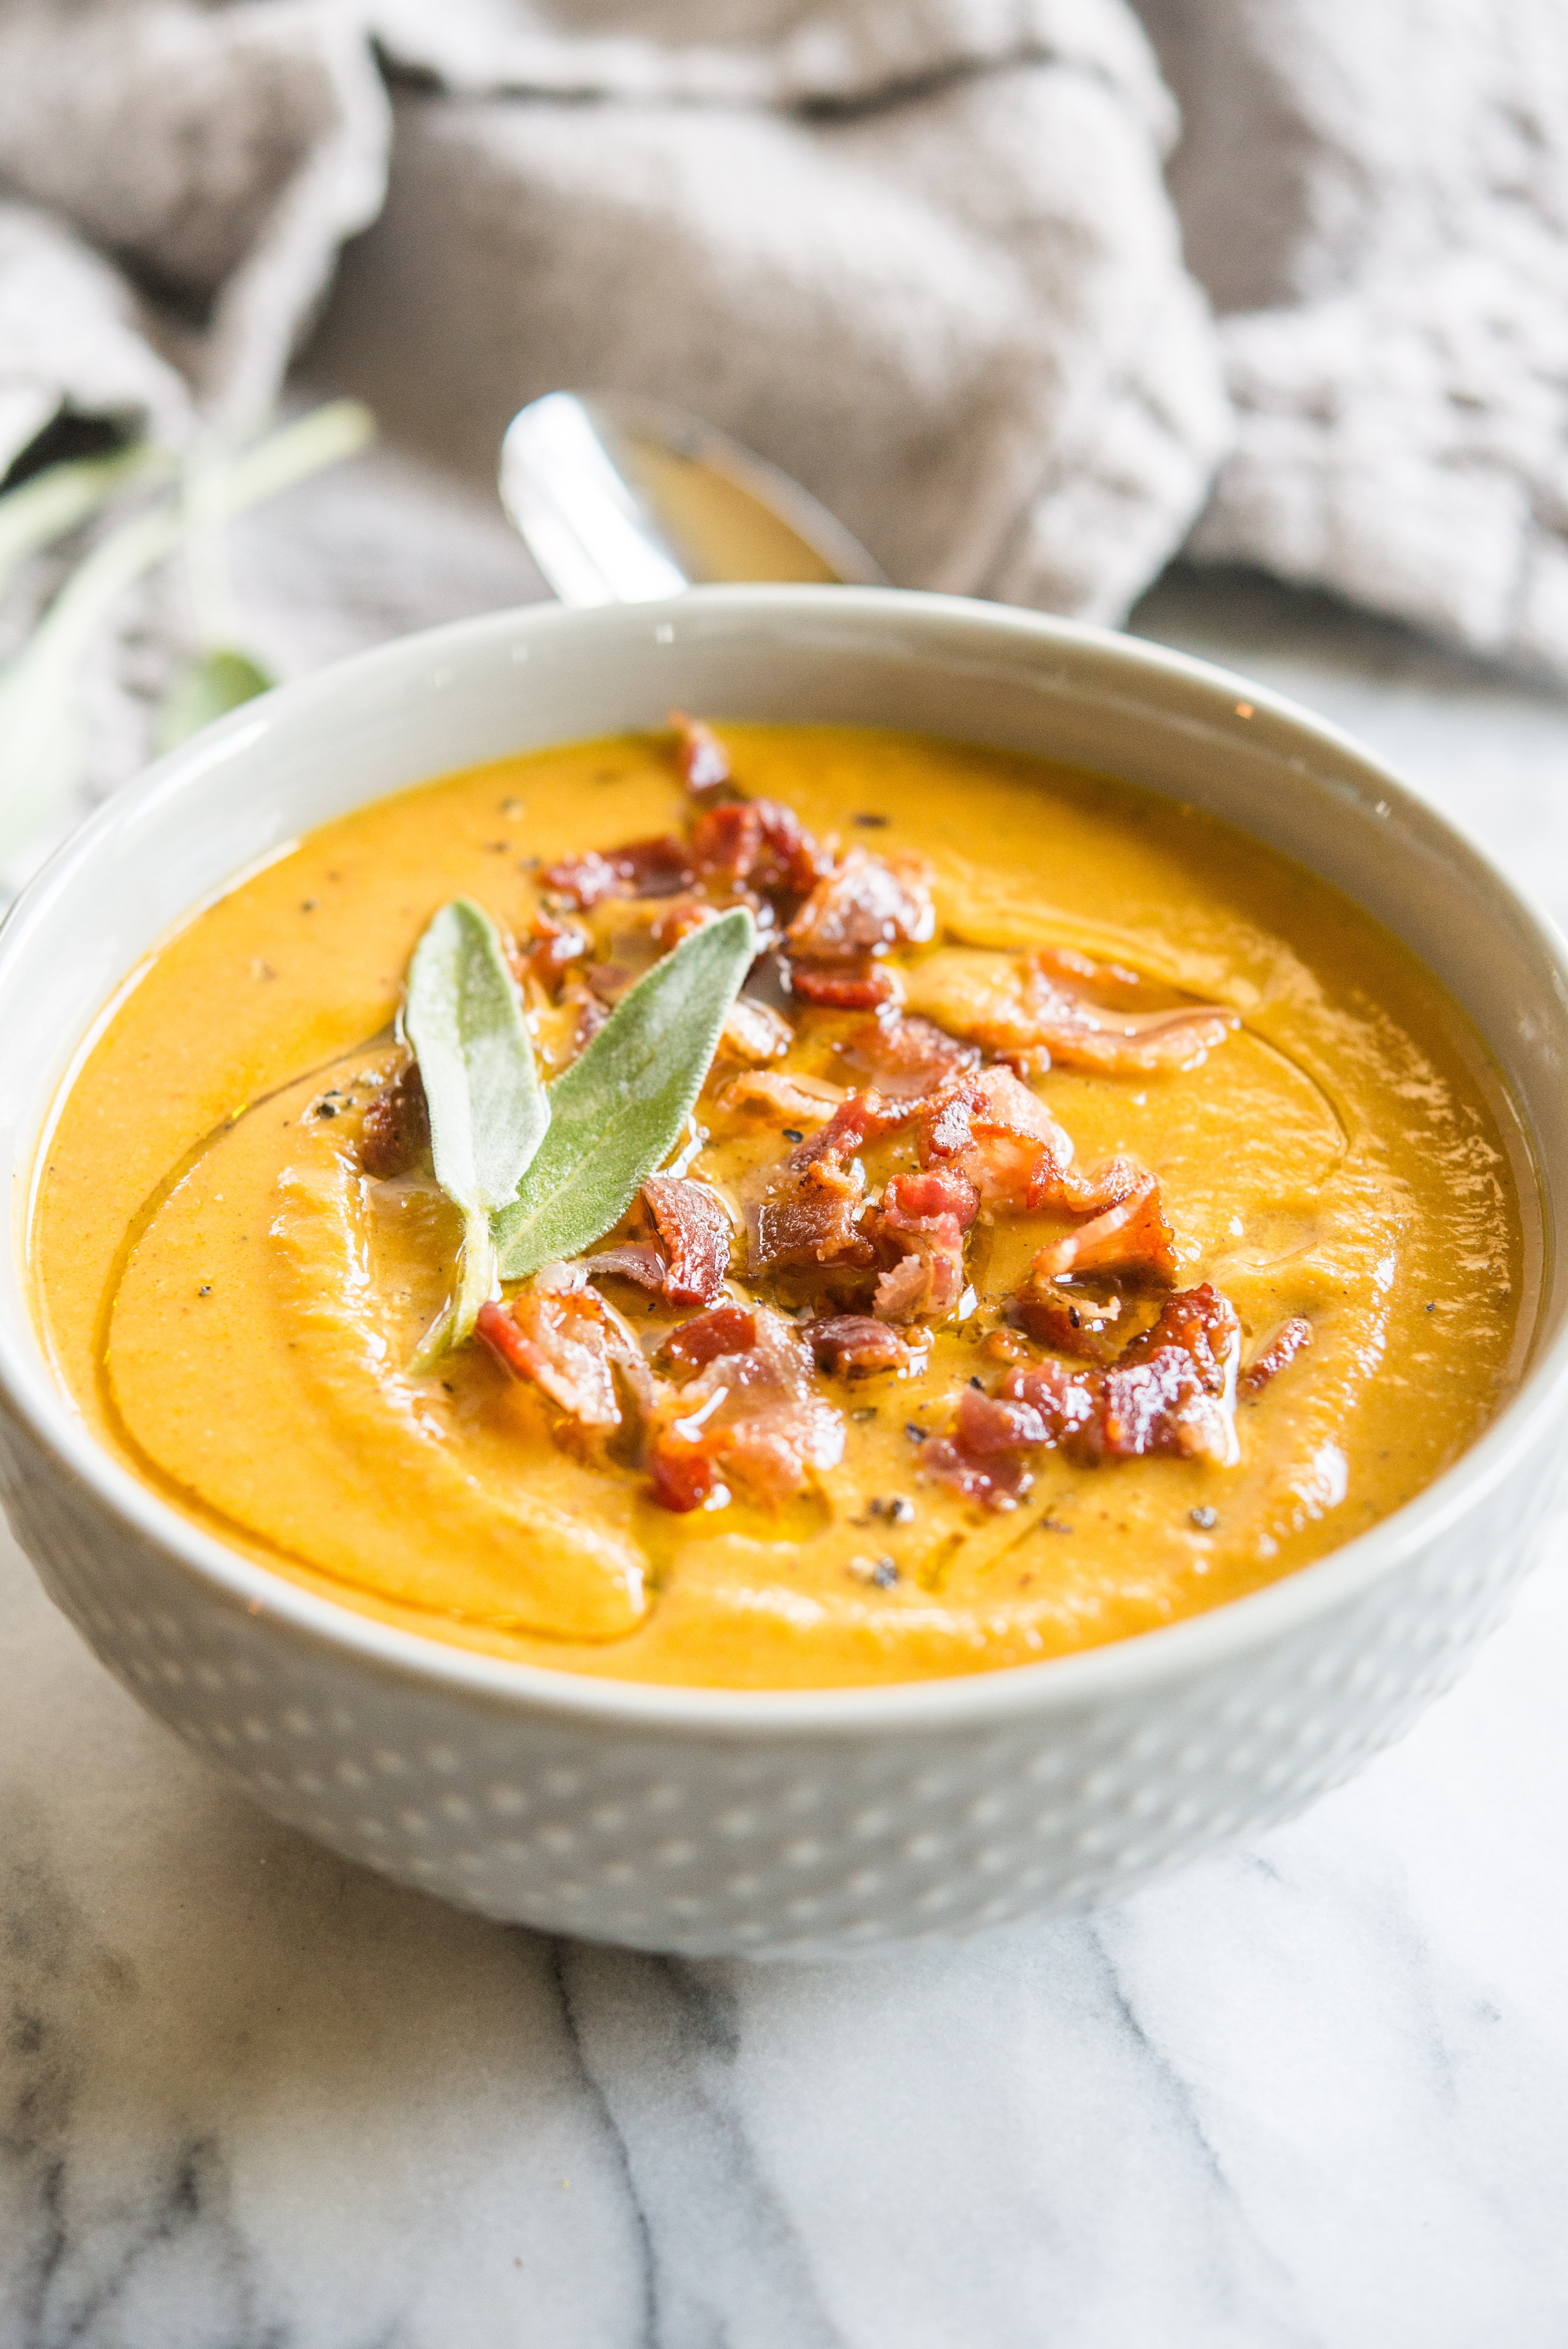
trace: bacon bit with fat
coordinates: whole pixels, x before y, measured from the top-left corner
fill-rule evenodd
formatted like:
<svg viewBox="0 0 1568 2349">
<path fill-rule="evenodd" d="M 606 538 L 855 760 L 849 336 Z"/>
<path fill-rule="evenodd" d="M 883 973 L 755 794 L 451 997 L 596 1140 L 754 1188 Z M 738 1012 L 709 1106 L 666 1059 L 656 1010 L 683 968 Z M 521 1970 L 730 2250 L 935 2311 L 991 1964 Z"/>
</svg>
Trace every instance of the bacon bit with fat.
<svg viewBox="0 0 1568 2349">
<path fill-rule="evenodd" d="M 1270 1381 L 1290 1364 L 1301 1351 L 1312 1343 L 1314 1332 L 1311 1322 L 1299 1315 L 1287 1319 L 1242 1373 L 1238 1384 L 1239 1394 L 1249 1401 L 1255 1400 Z"/>
<path fill-rule="evenodd" d="M 696 877 L 686 845 L 672 834 L 631 843 L 604 852 L 592 850 L 562 859 L 539 874 L 540 885 L 564 899 L 573 909 L 587 909 L 611 897 L 667 897 L 690 888 Z"/>
<path fill-rule="evenodd" d="M 418 1063 L 410 1057 L 385 1087 L 368 1102 L 364 1113 L 358 1147 L 359 1161 L 366 1174 L 378 1179 L 390 1179 L 408 1172 L 429 1146 L 430 1133 L 428 1104 Z"/>
<path fill-rule="evenodd" d="M 768 1307 L 757 1306 L 749 1315 L 751 1341 L 711 1356 L 686 1385 L 662 1394 L 650 1461 L 654 1499 L 677 1513 L 691 1510 L 736 1485 L 762 1503 L 778 1505 L 802 1490 L 811 1473 L 836 1465 L 843 1452 L 842 1415 L 815 1390 L 811 1349 L 793 1324 Z"/>
<path fill-rule="evenodd" d="M 907 1322 L 925 1315 L 943 1319 L 958 1306 L 965 1288 L 965 1237 L 979 1210 L 979 1195 L 968 1177 L 956 1170 L 940 1169 L 892 1176 L 871 1223 L 872 1238 L 898 1253 L 897 1260 L 878 1281 L 873 1310 L 883 1320 Z"/>
<path fill-rule="evenodd" d="M 1041 1249 L 1033 1261 L 1032 1273 L 1037 1284 L 1088 1271 L 1111 1271 L 1168 1286 L 1175 1278 L 1174 1238 L 1163 1211 L 1158 1178 L 1129 1158 L 1113 1158 L 1079 1184 L 1077 1195 L 1062 1202 L 1078 1208 L 1099 1206 L 1099 1212 L 1074 1232 Z"/>
<path fill-rule="evenodd" d="M 906 1016 L 865 1021 L 838 1049 L 853 1072 L 865 1080 L 887 1100 L 923 1100 L 979 1060 L 977 1049 L 954 1040 L 923 1018 Z"/>
<path fill-rule="evenodd" d="M 732 771 L 727 746 L 709 726 L 681 712 L 672 710 L 668 720 L 676 732 L 677 761 L 684 783 L 695 797 L 731 783 Z"/>
<path fill-rule="evenodd" d="M 1012 1506 L 1027 1485 L 1026 1454 L 1056 1447 L 1085 1464 L 1139 1456 L 1205 1457 L 1225 1465 L 1237 1458 L 1233 1405 L 1240 1330 L 1233 1308 L 1209 1283 L 1169 1299 L 1153 1328 L 1130 1344 L 1109 1368 L 1072 1370 L 1057 1361 L 1011 1368 L 994 1394 L 965 1389 L 950 1431 L 923 1445 L 919 1471 L 994 1506 Z"/>
<path fill-rule="evenodd" d="M 847 1313 L 818 1317 L 802 1327 L 820 1365 L 830 1373 L 850 1377 L 891 1371 L 905 1374 L 924 1368 L 927 1348 L 900 1336 L 882 1319 L 861 1314 Z"/>
</svg>

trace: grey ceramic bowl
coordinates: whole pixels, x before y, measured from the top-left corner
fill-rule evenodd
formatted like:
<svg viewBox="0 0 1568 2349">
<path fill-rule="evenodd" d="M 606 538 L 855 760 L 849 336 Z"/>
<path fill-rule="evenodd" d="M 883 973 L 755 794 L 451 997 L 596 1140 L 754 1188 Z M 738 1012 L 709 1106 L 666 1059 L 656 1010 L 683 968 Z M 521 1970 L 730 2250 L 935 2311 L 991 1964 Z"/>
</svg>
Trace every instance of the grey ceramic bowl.
<svg viewBox="0 0 1568 2349">
<path fill-rule="evenodd" d="M 1197 1619 L 1089 1653 L 987 1675 L 868 1690 L 758 1693 L 624 1685 L 500 1661 L 397 1630 L 298 1588 L 181 1518 L 96 1444 L 46 1362 L 28 1311 L 22 1206 L 37 1134 L 75 1049 L 119 979 L 177 918 L 254 858 L 316 823 L 421 778 L 531 745 L 660 723 L 672 705 L 729 717 L 891 724 L 1068 758 L 1212 809 L 1344 887 L 1416 949 L 1469 1012 L 1503 1068 L 1537 1158 L 1545 1234 L 1568 1205 L 1568 972 L 1562 943 L 1481 856 L 1349 740 L 1264 690 L 1148 644 L 994 605 L 875 589 L 705 589 L 665 605 L 500 614 L 395 644 L 264 698 L 171 755 L 104 808 L 34 881 L 0 932 L 0 1098 L 17 1197 L 15 1237 L 0 1276 L 0 1467 L 10 1519 L 55 1599 L 127 1687 L 273 1813 L 387 1874 L 499 1917 L 663 1951 L 818 1955 L 1101 1902 L 1298 1810 L 1400 1733 L 1460 1671 L 1532 1563 L 1563 1464 L 1568 1269 L 1544 1247 L 1532 1370 L 1518 1397 L 1462 1461 L 1396 1516 L 1285 1581 Z"/>
</svg>

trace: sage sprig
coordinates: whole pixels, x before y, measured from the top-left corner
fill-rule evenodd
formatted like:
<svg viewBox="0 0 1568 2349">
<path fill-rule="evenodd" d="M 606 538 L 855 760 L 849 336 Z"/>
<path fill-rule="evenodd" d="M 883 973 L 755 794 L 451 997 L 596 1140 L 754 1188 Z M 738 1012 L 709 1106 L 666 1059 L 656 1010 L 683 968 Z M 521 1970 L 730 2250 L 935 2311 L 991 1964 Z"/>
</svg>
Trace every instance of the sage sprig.
<svg viewBox="0 0 1568 2349">
<path fill-rule="evenodd" d="M 530 1032 L 495 924 L 479 905 L 461 897 L 443 906 L 424 932 L 410 964 L 404 1016 L 404 1030 L 415 1052 L 427 1098 L 437 1179 L 464 1216 L 464 1235 L 450 1303 L 424 1340 L 410 1367 L 421 1371 L 471 1333 L 480 1309 L 497 1287 L 498 1263 L 491 1218 L 512 1201 L 550 1124 L 551 1112 L 538 1075 Z"/>
<path fill-rule="evenodd" d="M 501 1278 L 521 1279 L 551 1261 L 575 1257 L 622 1217 L 642 1183 L 659 1167 L 674 1147 L 712 1063 L 723 1023 L 757 950 L 751 914 L 741 906 L 692 932 L 627 993 L 593 1041 L 548 1089 L 550 1124 L 515 1200 L 493 1219 Z"/>
</svg>

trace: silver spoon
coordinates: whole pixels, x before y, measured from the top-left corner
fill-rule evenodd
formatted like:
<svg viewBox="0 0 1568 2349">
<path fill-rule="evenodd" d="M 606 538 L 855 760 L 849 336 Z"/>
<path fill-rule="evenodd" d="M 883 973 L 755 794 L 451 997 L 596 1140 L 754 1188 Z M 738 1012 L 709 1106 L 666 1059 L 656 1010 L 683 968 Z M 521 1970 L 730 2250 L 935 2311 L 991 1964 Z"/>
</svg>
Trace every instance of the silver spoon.
<svg viewBox="0 0 1568 2349">
<path fill-rule="evenodd" d="M 548 584 L 564 604 L 582 605 L 654 600 L 700 584 L 746 581 L 885 585 L 884 574 L 851 533 L 793 481 L 731 439 L 676 408 L 628 396 L 554 392 L 531 402 L 515 416 L 502 440 L 499 483 L 502 504 Z"/>
</svg>

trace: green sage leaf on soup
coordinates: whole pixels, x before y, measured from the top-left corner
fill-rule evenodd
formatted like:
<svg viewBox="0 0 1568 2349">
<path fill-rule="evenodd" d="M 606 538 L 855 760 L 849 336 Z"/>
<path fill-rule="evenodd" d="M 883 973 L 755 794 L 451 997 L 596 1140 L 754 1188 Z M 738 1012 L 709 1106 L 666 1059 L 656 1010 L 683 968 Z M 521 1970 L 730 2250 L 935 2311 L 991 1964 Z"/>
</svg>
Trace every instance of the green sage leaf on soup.
<svg viewBox="0 0 1568 2349">
<path fill-rule="evenodd" d="M 422 1343 L 410 1367 L 421 1371 L 470 1334 L 480 1309 L 497 1288 L 498 1269 L 491 1216 L 512 1201 L 550 1124 L 551 1109 L 541 1083 L 521 1003 L 494 923 L 479 905 L 460 897 L 441 907 L 421 937 L 409 968 L 404 1019 L 405 1033 L 415 1052 L 427 1098 L 437 1179 L 464 1216 L 464 1237 L 450 1303 Z"/>
<path fill-rule="evenodd" d="M 753 921 L 746 908 L 736 908 L 691 933 L 630 990 L 584 1051 L 550 1087 L 550 1127 L 515 1201 L 496 1217 L 495 1233 L 502 1278 L 520 1279 L 554 1260 L 574 1257 L 619 1221 L 642 1184 L 669 1156 L 708 1072 L 726 1017 L 757 950 Z"/>
<path fill-rule="evenodd" d="M 180 673 L 164 698 L 155 733 L 155 750 L 161 754 L 273 686 L 276 680 L 248 656 L 231 647 L 206 651 Z"/>
</svg>

